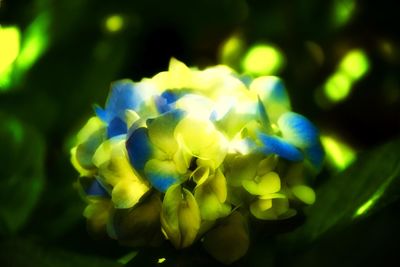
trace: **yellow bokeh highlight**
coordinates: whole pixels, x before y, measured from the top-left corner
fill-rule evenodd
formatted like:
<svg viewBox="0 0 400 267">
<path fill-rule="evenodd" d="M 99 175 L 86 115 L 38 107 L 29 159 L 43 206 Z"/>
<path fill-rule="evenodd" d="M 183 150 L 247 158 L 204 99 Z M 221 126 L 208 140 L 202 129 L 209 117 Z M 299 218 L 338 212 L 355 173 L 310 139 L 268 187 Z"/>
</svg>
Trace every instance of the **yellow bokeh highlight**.
<svg viewBox="0 0 400 267">
<path fill-rule="evenodd" d="M 220 62 L 233 68 L 235 68 L 237 63 L 239 63 L 243 52 L 245 44 L 242 38 L 238 37 L 240 36 L 233 35 L 225 41 L 222 45 L 220 49 Z"/>
<path fill-rule="evenodd" d="M 159 265 L 160 264 L 166 261 L 166 258 L 159 258 L 158 261 Z"/>
<path fill-rule="evenodd" d="M 342 71 L 348 75 L 348 77 L 354 81 L 358 80 L 364 76 L 367 72 L 369 69 L 369 62 L 368 58 L 365 53 L 365 52 L 359 49 L 354 49 L 347 53 L 340 63 L 339 68 Z"/>
<path fill-rule="evenodd" d="M 108 17 L 107 17 L 105 22 L 105 26 L 108 31 L 111 32 L 117 32 L 121 30 L 123 28 L 124 24 L 124 20 L 122 16 L 118 15 L 112 15 Z"/>
<path fill-rule="evenodd" d="M 340 62 L 335 72 L 330 76 L 326 82 L 323 87 L 323 92 L 325 96 L 329 101 L 333 103 L 342 101 L 346 99 L 350 94 L 352 90 L 353 84 L 359 80 L 369 71 L 370 65 L 368 58 L 366 54 L 363 50 L 359 49 L 353 49 L 348 52 L 343 58 Z"/>
<path fill-rule="evenodd" d="M 351 90 L 352 82 L 347 75 L 341 72 L 337 72 L 332 75 L 327 81 L 324 87 L 324 92 L 327 97 L 332 101 L 334 102 L 339 101 L 346 98 L 349 94 Z"/>
<path fill-rule="evenodd" d="M 0 27 L 0 92 L 4 88 L 8 87 L 8 84 L 11 82 L 12 66 L 18 56 L 20 49 L 20 32 L 19 28 L 14 26 L 8 27 Z"/>
<path fill-rule="evenodd" d="M 44 52 L 48 46 L 48 35 L 47 31 L 49 26 L 50 18 L 47 13 L 43 13 L 36 18 L 21 35 L 20 30 L 16 27 L 0 27 L 0 90 L 4 90 L 12 86 L 14 82 L 19 81 L 27 70 L 32 67 L 37 60 Z"/>
<path fill-rule="evenodd" d="M 244 58 L 242 62 L 242 69 L 247 73 L 255 75 L 269 75 L 277 73 L 282 67 L 284 63 L 284 56 L 282 52 L 277 48 L 273 46 L 265 44 L 261 44 L 253 46 L 249 49 Z"/>
<path fill-rule="evenodd" d="M 340 171 L 343 170 L 353 162 L 356 158 L 356 154 L 353 149 L 344 143 L 336 139 L 329 136 L 323 135 L 321 139 L 323 146 L 326 152 L 326 158 L 329 163 L 335 168 Z"/>
<path fill-rule="evenodd" d="M 44 52 L 48 45 L 48 35 L 47 30 L 50 22 L 48 14 L 44 13 L 36 18 L 28 28 L 23 37 L 23 41 L 20 54 L 18 57 L 16 63 L 17 70 L 23 72 L 30 68 Z"/>
</svg>

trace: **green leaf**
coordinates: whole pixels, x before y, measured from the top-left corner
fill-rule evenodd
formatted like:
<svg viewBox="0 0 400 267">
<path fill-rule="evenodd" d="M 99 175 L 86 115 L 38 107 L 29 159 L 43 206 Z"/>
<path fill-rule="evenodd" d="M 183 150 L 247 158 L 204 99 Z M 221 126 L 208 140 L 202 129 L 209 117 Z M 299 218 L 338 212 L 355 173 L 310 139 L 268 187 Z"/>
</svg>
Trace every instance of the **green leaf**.
<svg viewBox="0 0 400 267">
<path fill-rule="evenodd" d="M 327 236 L 333 236 L 343 230 L 374 214 L 395 201 L 399 199 L 400 177 L 400 140 L 394 141 L 363 154 L 359 155 L 357 161 L 351 165 L 348 169 L 327 181 L 321 187 L 316 190 L 316 202 L 306 210 L 306 222 L 295 231 L 280 239 L 282 248 L 300 251 L 306 249 L 308 245 L 316 245 L 319 241 Z"/>
<path fill-rule="evenodd" d="M 21 267 L 25 266 L 38 267 L 67 267 L 71 266 L 80 267 L 117 267 L 122 265 L 114 261 L 108 259 L 82 255 L 74 252 L 60 250 L 47 246 L 42 247 L 36 244 L 26 240 L 9 240 L 0 243 L 0 266 L 6 266 Z"/>
<path fill-rule="evenodd" d="M 0 114 L 0 162 L 2 167 L 0 169 L 0 187 L 2 191 L 0 195 L 0 235 L 12 234 L 18 231 L 22 227 L 29 217 L 37 202 L 44 186 L 44 174 L 43 167 L 44 161 L 44 142 L 40 134 L 16 119 Z"/>
<path fill-rule="evenodd" d="M 284 262 L 281 266 L 294 266 L 298 267 L 321 266 L 330 266 L 334 267 L 341 266 L 379 266 L 383 265 L 387 262 L 398 262 L 398 241 L 400 238 L 400 230 L 398 223 L 400 218 L 399 213 L 399 203 L 397 202 L 381 210 L 362 220 L 358 220 L 347 227 L 323 236 L 309 248 L 296 254 L 291 254 L 290 258 L 282 256 L 278 258 L 289 262 Z"/>
</svg>

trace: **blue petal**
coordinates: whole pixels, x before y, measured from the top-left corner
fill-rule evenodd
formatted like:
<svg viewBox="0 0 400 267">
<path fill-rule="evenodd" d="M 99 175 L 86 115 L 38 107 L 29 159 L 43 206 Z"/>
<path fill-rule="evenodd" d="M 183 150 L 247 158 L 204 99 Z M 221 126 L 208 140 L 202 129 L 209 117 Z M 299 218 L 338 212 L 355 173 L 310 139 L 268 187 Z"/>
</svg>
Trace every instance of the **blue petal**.
<svg viewBox="0 0 400 267">
<path fill-rule="evenodd" d="M 154 188 L 155 188 L 159 191 L 164 192 L 166 192 L 170 186 L 177 183 L 177 178 L 173 176 L 165 176 L 161 174 L 157 174 L 153 173 L 155 174 L 148 174 L 148 178 Z"/>
<path fill-rule="evenodd" d="M 161 95 L 156 97 L 155 100 L 155 104 L 156 102 L 157 109 L 161 114 L 164 113 L 171 111 L 174 107 L 174 103 L 183 96 L 184 96 L 186 92 L 185 90 L 175 91 L 177 92 L 170 90 L 165 90 Z"/>
<path fill-rule="evenodd" d="M 98 118 L 99 117 L 103 122 L 107 122 L 108 120 L 108 116 L 106 111 L 99 106 L 97 105 L 95 105 L 94 108 L 95 112 Z"/>
<path fill-rule="evenodd" d="M 316 170 L 318 173 L 322 167 L 324 161 L 325 153 L 325 152 L 320 142 L 319 142 L 314 145 L 306 149 L 305 148 L 305 153 L 306 157 Z"/>
<path fill-rule="evenodd" d="M 215 110 L 213 110 L 210 115 L 209 118 L 210 121 L 215 122 L 217 121 L 218 115 L 217 111 Z"/>
<path fill-rule="evenodd" d="M 136 110 L 138 109 L 144 100 L 143 99 L 142 95 L 139 90 L 132 81 L 128 80 L 122 80 L 113 83 L 111 89 L 109 97 L 106 104 L 105 110 L 106 114 L 105 119 L 106 122 L 110 122 L 113 118 L 117 117 L 124 118 L 125 116 L 125 112 L 127 109 Z"/>
<path fill-rule="evenodd" d="M 156 96 L 155 98 L 155 102 L 158 112 L 161 114 L 165 113 L 171 110 L 172 110 L 173 107 L 169 104 L 168 103 L 166 99 L 159 96 Z"/>
<path fill-rule="evenodd" d="M 87 189 L 85 189 L 86 194 L 90 196 L 109 196 L 108 192 L 107 192 L 99 182 L 96 178 Z"/>
<path fill-rule="evenodd" d="M 181 95 L 170 90 L 168 90 L 164 91 L 161 95 L 161 97 L 165 99 L 168 105 L 169 104 L 176 102 L 181 96 Z"/>
<path fill-rule="evenodd" d="M 311 146 L 317 143 L 319 139 L 318 136 L 319 136 L 317 128 L 311 123 L 308 119 L 301 115 L 293 112 L 288 112 L 279 117 L 278 124 L 280 130 L 281 130 L 283 138 L 290 143 L 300 148 L 306 148 Z"/>
<path fill-rule="evenodd" d="M 281 157 L 291 161 L 299 161 L 303 160 L 303 155 L 300 150 L 299 150 L 295 147 L 284 140 L 278 137 L 267 135 L 259 132 L 258 137 L 263 144 L 264 146 L 259 150 L 265 154 L 276 154 Z"/>
<path fill-rule="evenodd" d="M 129 137 L 127 141 L 126 146 L 131 164 L 138 171 L 143 171 L 146 163 L 150 158 L 152 154 L 152 145 L 150 142 L 147 128 L 142 127 L 135 130 Z"/>
<path fill-rule="evenodd" d="M 289 103 L 289 98 L 285 87 L 283 83 L 280 79 L 275 79 L 272 81 L 271 79 L 271 83 L 266 84 L 265 90 L 268 91 L 268 98 L 270 101 L 274 101 L 282 103 Z"/>
<path fill-rule="evenodd" d="M 114 117 L 116 118 L 112 119 L 108 126 L 107 130 L 107 134 L 108 138 L 112 138 L 112 137 L 124 134 L 128 133 L 127 132 L 127 126 L 125 122 L 121 119 L 118 117 Z"/>
</svg>

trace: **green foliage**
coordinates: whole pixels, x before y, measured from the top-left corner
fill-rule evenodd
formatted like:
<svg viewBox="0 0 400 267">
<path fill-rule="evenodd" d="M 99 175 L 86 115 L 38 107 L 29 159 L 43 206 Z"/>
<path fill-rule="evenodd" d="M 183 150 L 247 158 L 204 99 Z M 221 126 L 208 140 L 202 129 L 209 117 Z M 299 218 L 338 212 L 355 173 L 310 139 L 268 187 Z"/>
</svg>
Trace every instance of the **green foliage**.
<svg viewBox="0 0 400 267">
<path fill-rule="evenodd" d="M 20 267 L 26 266 L 37 267 L 67 267 L 71 266 L 82 267 L 117 267 L 122 265 L 114 261 L 99 257 L 89 256 L 65 251 L 44 246 L 42 247 L 39 245 L 27 240 L 13 240 L 15 241 L 1 242 L 0 245 L 0 262 L 5 264 L 1 266 Z"/>
<path fill-rule="evenodd" d="M 44 142 L 42 137 L 37 131 L 14 118 L 0 114 L 0 160 L 1 164 L 0 173 L 0 187 L 3 191 L 0 195 L 0 235 L 14 234 L 25 224 L 38 201 L 44 185 Z"/>
<path fill-rule="evenodd" d="M 400 229 L 398 229 L 398 205 L 400 182 L 400 157 L 398 153 L 400 146 L 400 140 L 398 139 L 366 153 L 360 155 L 355 163 L 350 166 L 346 171 L 330 179 L 317 190 L 317 202 L 306 210 L 306 222 L 295 231 L 281 237 L 280 242 L 281 253 L 289 253 L 299 255 L 288 262 L 295 266 L 325 265 L 330 262 L 329 266 L 357 265 L 362 262 L 366 263 L 370 260 L 379 260 L 380 256 L 390 254 L 396 246 L 393 240 L 400 235 Z M 380 248 L 381 244 L 385 244 L 385 249 Z"/>
<path fill-rule="evenodd" d="M 288 235 L 285 239 L 291 241 L 304 244 L 313 242 L 331 231 L 336 231 L 355 223 L 359 220 L 369 216 L 389 204 L 397 200 L 400 195 L 398 191 L 400 184 L 400 157 L 397 152 L 400 148 L 400 140 L 396 140 L 376 149 L 364 154 L 361 154 L 355 163 L 344 172 L 332 178 L 316 190 L 317 200 L 314 205 L 309 207 L 306 212 L 307 219 L 305 224 L 301 226 L 298 230 Z"/>
</svg>

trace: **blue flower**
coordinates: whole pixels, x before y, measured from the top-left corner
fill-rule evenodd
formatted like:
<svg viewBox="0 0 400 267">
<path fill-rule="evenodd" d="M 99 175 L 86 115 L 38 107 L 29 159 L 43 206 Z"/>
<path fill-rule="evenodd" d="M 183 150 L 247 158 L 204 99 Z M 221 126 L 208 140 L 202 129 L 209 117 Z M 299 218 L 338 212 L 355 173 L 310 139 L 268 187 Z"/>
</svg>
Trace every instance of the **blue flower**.
<svg viewBox="0 0 400 267">
<path fill-rule="evenodd" d="M 128 129 L 126 114 L 127 111 L 134 111 L 141 115 L 149 109 L 154 109 L 155 104 L 152 98 L 156 94 L 155 90 L 150 84 L 145 82 L 139 83 L 134 83 L 130 80 L 123 80 L 112 83 L 110 94 L 108 98 L 104 109 L 98 106 L 95 107 L 96 115 L 104 122 L 108 125 L 107 130 L 108 139 L 118 135 L 126 134 Z"/>
</svg>

